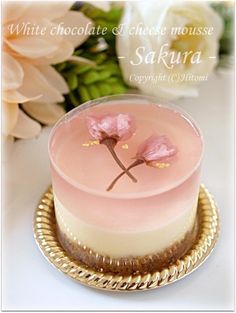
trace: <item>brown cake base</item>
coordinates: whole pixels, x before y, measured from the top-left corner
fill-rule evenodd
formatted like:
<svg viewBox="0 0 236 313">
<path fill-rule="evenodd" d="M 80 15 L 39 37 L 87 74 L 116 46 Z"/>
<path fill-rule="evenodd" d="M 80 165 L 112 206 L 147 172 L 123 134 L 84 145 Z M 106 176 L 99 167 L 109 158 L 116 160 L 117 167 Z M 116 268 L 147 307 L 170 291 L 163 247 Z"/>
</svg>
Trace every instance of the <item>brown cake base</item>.
<svg viewBox="0 0 236 313">
<path fill-rule="evenodd" d="M 174 243 L 173 245 L 159 253 L 155 254 L 137 257 L 111 258 L 109 256 L 101 255 L 92 250 L 85 246 L 81 246 L 77 243 L 68 238 L 68 237 L 58 229 L 58 234 L 59 240 L 62 246 L 74 260 L 78 260 L 83 263 L 96 270 L 102 272 L 111 272 L 111 273 L 124 275 L 152 273 L 156 271 L 160 271 L 176 262 L 180 258 L 191 248 L 193 244 L 196 239 L 198 232 L 197 220 L 195 224 L 191 231 L 186 233 L 185 237 L 180 241 Z"/>
</svg>

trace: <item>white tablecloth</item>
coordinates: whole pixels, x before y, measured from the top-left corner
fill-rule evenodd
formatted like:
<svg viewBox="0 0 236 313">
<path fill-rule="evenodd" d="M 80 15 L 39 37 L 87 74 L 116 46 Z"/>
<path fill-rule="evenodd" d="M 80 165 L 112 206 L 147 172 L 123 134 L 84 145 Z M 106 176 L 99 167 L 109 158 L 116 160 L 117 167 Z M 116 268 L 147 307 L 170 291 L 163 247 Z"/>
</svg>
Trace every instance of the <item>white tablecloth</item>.
<svg viewBox="0 0 236 313">
<path fill-rule="evenodd" d="M 191 114 L 202 129 L 205 140 L 205 154 L 203 165 L 202 181 L 214 195 L 220 210 L 222 229 L 219 241 L 212 255 L 199 269 L 181 281 L 157 290 L 138 293 L 112 293 L 90 289 L 68 278 L 48 263 L 39 250 L 33 238 L 32 222 L 35 208 L 42 194 L 50 183 L 50 176 L 47 152 L 47 140 L 51 128 L 44 128 L 39 138 L 30 140 L 20 140 L 15 143 L 10 156 L 4 164 L 5 169 L 3 195 L 5 204 L 3 210 L 3 233 L 2 237 L 3 247 L 3 291 L 2 308 L 6 310 L 167 310 L 233 310 L 233 224 L 234 220 L 233 201 L 233 96 L 233 73 L 229 71 L 216 73 L 200 86 L 200 94 L 198 98 L 185 99 L 178 102 L 187 112 Z"/>
</svg>

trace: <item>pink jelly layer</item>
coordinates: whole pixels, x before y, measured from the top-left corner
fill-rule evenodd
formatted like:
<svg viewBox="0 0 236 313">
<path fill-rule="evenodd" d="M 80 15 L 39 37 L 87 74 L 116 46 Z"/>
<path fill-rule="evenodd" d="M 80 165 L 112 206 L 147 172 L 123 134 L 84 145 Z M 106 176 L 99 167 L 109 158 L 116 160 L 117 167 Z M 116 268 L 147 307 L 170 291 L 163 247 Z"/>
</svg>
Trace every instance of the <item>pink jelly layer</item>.
<svg viewBox="0 0 236 313">
<path fill-rule="evenodd" d="M 114 199 L 106 197 L 94 195 L 83 191 L 70 184 L 66 183 L 56 171 L 52 169 L 53 185 L 54 193 L 62 204 L 72 215 L 85 223 L 96 227 L 113 231 L 151 231 L 160 227 L 163 227 L 173 222 L 179 218 L 189 210 L 189 213 L 196 208 L 199 188 L 199 180 L 200 168 L 192 176 L 183 183 L 177 187 L 169 191 L 153 196 L 141 198 L 127 199 Z"/>
<path fill-rule="evenodd" d="M 181 215 L 186 209 L 195 205 L 199 186 L 200 163 L 202 154 L 202 140 L 200 135 L 193 123 L 180 113 L 168 108 L 151 104 L 114 103 L 98 105 L 76 113 L 72 118 L 66 119 L 55 130 L 50 143 L 50 151 L 52 164 L 53 184 L 54 190 L 59 200 L 70 212 L 84 221 L 98 226 L 129 230 L 134 228 L 145 227 L 149 228 L 164 224 Z M 132 174 L 138 179 L 138 183 L 133 183 L 127 176 L 123 176 L 118 182 L 112 191 L 107 192 L 106 188 L 110 183 L 121 171 L 104 145 L 82 146 L 93 139 L 89 134 L 85 120 L 86 115 L 99 115 L 105 113 L 130 113 L 136 118 L 136 133 L 131 139 L 117 144 L 116 151 L 123 163 L 127 166 L 132 163 L 139 144 L 151 135 L 166 135 L 178 149 L 178 153 L 170 167 L 163 169 L 150 167 L 144 164 L 132 170 Z M 127 143 L 128 149 L 122 148 Z"/>
</svg>

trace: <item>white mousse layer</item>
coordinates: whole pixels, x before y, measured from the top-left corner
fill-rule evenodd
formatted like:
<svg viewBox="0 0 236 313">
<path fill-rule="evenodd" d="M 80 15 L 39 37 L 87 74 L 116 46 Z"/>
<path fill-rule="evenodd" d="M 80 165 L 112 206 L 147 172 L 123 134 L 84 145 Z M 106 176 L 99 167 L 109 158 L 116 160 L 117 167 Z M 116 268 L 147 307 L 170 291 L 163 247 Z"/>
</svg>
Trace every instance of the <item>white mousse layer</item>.
<svg viewBox="0 0 236 313">
<path fill-rule="evenodd" d="M 100 254 L 109 256 L 114 258 L 144 256 L 144 255 L 157 253 L 162 251 L 169 247 L 176 242 L 184 238 L 185 234 L 192 229 L 195 221 L 197 204 L 197 200 L 191 208 L 186 210 L 174 220 L 158 228 L 147 231 L 124 231 L 113 231 L 104 229 L 85 223 L 69 212 L 62 204 L 54 194 L 55 211 L 58 225 L 60 229 L 66 236 L 80 245 L 84 245 L 96 252 Z"/>
</svg>

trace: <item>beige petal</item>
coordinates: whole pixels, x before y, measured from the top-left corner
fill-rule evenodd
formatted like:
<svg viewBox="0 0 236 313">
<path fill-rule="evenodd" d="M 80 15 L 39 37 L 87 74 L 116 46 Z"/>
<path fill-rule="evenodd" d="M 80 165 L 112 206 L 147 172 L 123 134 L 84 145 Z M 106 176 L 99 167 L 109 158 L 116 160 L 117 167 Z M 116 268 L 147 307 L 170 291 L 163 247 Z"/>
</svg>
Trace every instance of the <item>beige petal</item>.
<svg viewBox="0 0 236 313">
<path fill-rule="evenodd" d="M 57 32 L 58 25 L 52 21 L 46 18 L 38 18 L 38 16 L 30 16 L 26 15 L 28 16 L 23 16 L 15 22 L 4 26 L 4 38 L 10 41 L 16 39 L 21 38 L 25 38 L 29 40 L 33 39 L 36 40 L 42 38 L 50 44 L 54 44 L 58 43 L 63 39 L 63 35 Z M 38 50 L 38 48 L 42 49 L 43 47 L 36 46 Z"/>
<path fill-rule="evenodd" d="M 56 51 L 58 49 L 58 45 L 45 39 L 43 36 L 38 36 L 38 38 L 34 37 L 28 37 L 24 36 L 26 37 L 21 37 L 14 39 L 9 40 L 5 40 L 6 44 L 13 50 L 17 52 L 19 54 L 26 57 L 35 59 L 52 53 Z"/>
<path fill-rule="evenodd" d="M 22 67 L 23 67 L 24 73 L 24 78 L 22 86 L 17 90 L 26 97 L 32 98 L 33 97 L 41 95 L 40 100 L 40 102 L 61 102 L 65 99 L 64 98 L 58 90 L 51 85 L 49 83 L 42 73 L 37 69 L 37 67 L 30 64 L 26 62 L 21 60 L 20 62 Z"/>
<path fill-rule="evenodd" d="M 4 2 L 3 9 L 3 22 L 4 24 L 7 23 L 14 21 L 21 17 L 25 12 L 28 7 L 29 7 L 29 3 L 25 2 L 14 2 L 8 1 L 10 2 Z"/>
<path fill-rule="evenodd" d="M 72 7 L 73 3 L 72 1 L 61 1 L 53 2 L 55 1 L 52 1 L 48 2 L 32 2 L 30 6 L 27 10 L 26 12 L 26 16 L 35 16 L 39 19 L 44 18 L 50 19 L 50 20 L 58 18 L 65 15 L 68 10 Z"/>
<path fill-rule="evenodd" d="M 62 106 L 59 105 L 54 103 L 42 103 L 32 102 L 28 102 L 22 105 L 24 110 L 31 116 L 35 119 L 44 124 L 49 125 L 53 125 L 60 118 L 65 114 L 65 111 Z"/>
<path fill-rule="evenodd" d="M 2 162 L 6 164 L 11 157 L 14 149 L 14 140 L 13 136 L 8 135 L 4 135 L 3 132 L 1 136 L 2 142 Z"/>
<path fill-rule="evenodd" d="M 73 55 L 74 56 L 72 56 L 67 60 L 70 61 L 77 63 L 84 64 L 88 64 L 94 66 L 96 66 L 96 63 L 95 62 L 85 58 Z"/>
<path fill-rule="evenodd" d="M 16 90 L 11 90 L 9 91 L 4 91 L 2 95 L 3 100 L 10 103 L 19 103 L 17 104 L 23 103 L 29 101 L 33 101 L 38 99 L 42 96 L 41 95 L 34 97 L 28 98 L 30 97 L 26 97 L 22 94 Z"/>
<path fill-rule="evenodd" d="M 17 60 L 10 55 L 6 53 L 3 52 L 3 90 L 8 90 L 17 89 L 22 83 L 24 74 L 23 70 L 21 66 Z"/>
<path fill-rule="evenodd" d="M 68 41 L 63 39 L 58 46 L 58 49 L 53 53 L 45 57 L 40 58 L 33 60 L 32 59 L 32 63 L 40 65 L 47 64 L 57 64 L 65 61 L 69 59 L 69 58 L 73 53 L 74 49 L 72 43 L 71 43 Z"/>
<path fill-rule="evenodd" d="M 15 126 L 17 122 L 19 110 L 18 105 L 17 103 L 11 103 L 3 102 L 3 111 L 2 109 L 3 115 L 3 132 L 5 135 L 9 135 Z"/>
<path fill-rule="evenodd" d="M 96 7 L 104 11 L 109 11 L 110 9 L 110 2 L 106 1 L 85 1 Z"/>
<path fill-rule="evenodd" d="M 19 20 L 15 23 L 8 25 L 8 27 L 4 27 L 4 36 L 5 40 L 4 42 L 6 47 L 19 54 L 33 59 L 43 57 L 53 53 L 58 49 L 60 44 L 63 39 L 63 35 L 59 33 L 54 33 L 58 26 L 50 20 L 46 19 L 40 19 L 39 20 L 37 16 L 33 17 L 25 16 Z M 33 27 L 32 25 L 37 25 L 37 30 L 32 31 Z"/>
<path fill-rule="evenodd" d="M 19 110 L 19 113 L 17 122 L 14 128 L 11 132 L 10 134 L 15 137 L 24 139 L 36 137 L 40 132 L 41 130 L 41 125 L 29 117 L 21 110 Z"/>
<path fill-rule="evenodd" d="M 46 65 L 40 65 L 42 66 L 38 66 L 39 71 L 40 71 L 51 85 L 57 89 L 60 93 L 65 94 L 69 92 L 69 89 L 64 79 L 52 66 Z"/>
<path fill-rule="evenodd" d="M 93 26 L 93 22 L 82 13 L 80 12 L 72 11 L 68 11 L 65 15 L 65 16 L 55 21 L 56 22 L 61 25 L 62 25 L 65 30 L 65 31 L 69 28 L 70 32 L 67 36 L 66 32 L 64 35 L 64 38 L 72 43 L 74 48 L 77 47 L 86 41 L 89 36 L 89 31 L 92 27 Z"/>
</svg>

